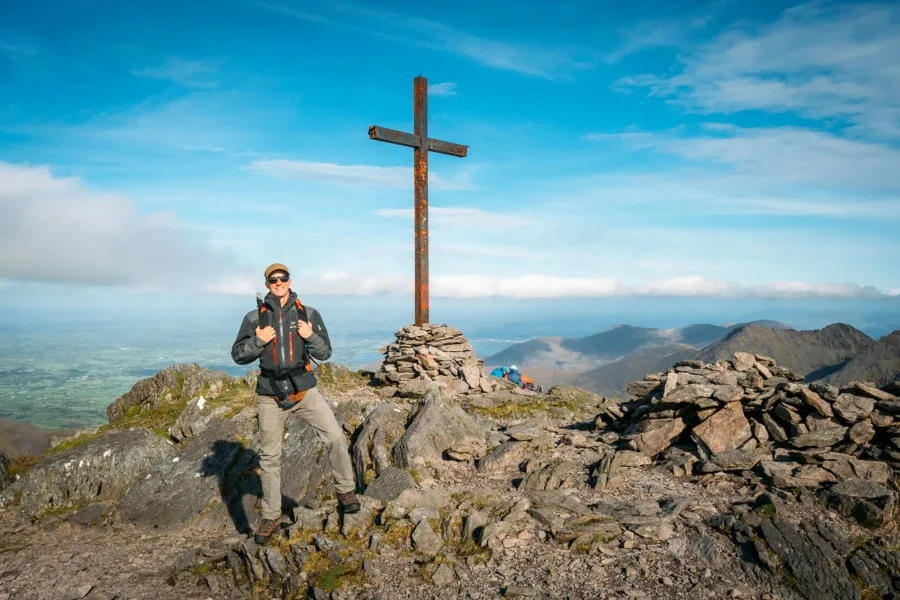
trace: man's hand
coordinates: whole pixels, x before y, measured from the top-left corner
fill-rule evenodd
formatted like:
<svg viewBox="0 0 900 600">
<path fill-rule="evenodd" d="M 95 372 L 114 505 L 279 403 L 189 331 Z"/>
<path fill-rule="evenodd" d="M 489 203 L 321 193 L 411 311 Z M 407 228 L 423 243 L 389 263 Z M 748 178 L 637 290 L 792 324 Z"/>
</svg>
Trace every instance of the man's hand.
<svg viewBox="0 0 900 600">
<path fill-rule="evenodd" d="M 311 323 L 306 321 L 298 320 L 297 325 L 297 332 L 304 340 L 309 338 L 313 332 Z"/>
<path fill-rule="evenodd" d="M 275 329 L 271 326 L 267 326 L 263 328 L 259 327 L 256 328 L 256 336 L 266 344 L 272 341 L 276 336 Z"/>
</svg>

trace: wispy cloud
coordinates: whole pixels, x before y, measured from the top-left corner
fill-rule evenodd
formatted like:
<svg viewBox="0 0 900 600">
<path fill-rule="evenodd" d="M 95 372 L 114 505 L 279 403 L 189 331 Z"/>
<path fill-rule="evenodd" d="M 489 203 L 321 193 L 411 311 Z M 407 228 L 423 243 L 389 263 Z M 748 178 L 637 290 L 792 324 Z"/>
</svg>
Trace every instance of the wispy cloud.
<svg viewBox="0 0 900 600">
<path fill-rule="evenodd" d="M 326 23 L 331 20 L 319 14 L 298 10 L 292 7 L 281 4 L 262 2 L 252 3 L 259 8 L 280 14 L 316 23 Z"/>
<path fill-rule="evenodd" d="M 380 37 L 402 43 L 451 53 L 485 66 L 546 79 L 559 79 L 568 77 L 573 73 L 593 66 L 599 61 L 590 49 L 547 45 L 531 45 L 474 35 L 436 21 L 347 2 L 338 2 L 329 6 L 340 13 L 340 19 L 325 19 L 302 11 L 293 16 L 294 9 L 280 5 L 257 4 L 258 7 L 310 21 L 319 20 L 333 26 Z"/>
<path fill-rule="evenodd" d="M 188 60 L 180 58 L 169 58 L 164 64 L 135 69 L 130 72 L 137 77 L 160 80 L 169 80 L 183 87 L 206 89 L 217 87 L 218 83 L 214 78 L 218 71 L 218 66 L 212 62 Z"/>
<path fill-rule="evenodd" d="M 674 75 L 645 74 L 623 78 L 618 83 L 623 88 L 645 88 L 653 95 L 665 98 L 689 110 L 704 113 L 729 113 L 745 110 L 795 113 L 805 117 L 838 119 L 852 126 L 852 131 L 884 139 L 900 138 L 900 39 L 897 32 L 900 21 L 900 6 L 895 3 L 868 3 L 838 6 L 816 1 L 787 9 L 777 22 L 754 29 L 738 26 L 727 29 L 714 40 L 685 56 Z"/>
<path fill-rule="evenodd" d="M 302 179 L 325 182 L 353 187 L 373 186 L 391 188 L 411 188 L 413 175 L 411 167 L 385 167 L 366 165 L 344 165 L 320 162 L 279 159 L 253 161 L 246 168 L 284 179 Z M 441 190 L 471 190 L 475 188 L 464 171 L 460 177 L 453 179 L 446 179 L 431 171 L 429 175 L 429 185 Z"/>
<path fill-rule="evenodd" d="M 659 133 L 637 132 L 586 135 L 586 139 L 608 142 L 621 142 L 631 151 L 649 151 L 677 157 L 682 161 L 681 166 L 714 166 L 707 174 L 716 178 L 724 173 L 755 178 L 758 184 L 772 188 L 785 185 L 798 185 L 843 190 L 874 192 L 883 191 L 900 192 L 900 172 L 895 167 L 900 161 L 900 151 L 888 144 L 842 138 L 827 132 L 789 127 L 775 128 L 742 128 L 722 124 L 692 136 L 684 132 Z"/>
<path fill-rule="evenodd" d="M 452 82 L 443 82 L 441 83 L 432 84 L 428 86 L 428 91 L 430 95 L 437 96 L 456 96 L 457 94 L 456 88 L 457 84 Z"/>
<path fill-rule="evenodd" d="M 531 223 L 530 219 L 524 217 L 502 213 L 494 213 L 480 209 L 459 207 L 441 207 L 429 206 L 429 216 L 434 224 L 449 224 L 470 227 L 484 227 L 495 229 L 522 227 Z M 414 216 L 413 208 L 407 209 L 381 209 L 374 211 L 376 215 L 385 218 L 399 218 L 411 220 Z"/>
</svg>

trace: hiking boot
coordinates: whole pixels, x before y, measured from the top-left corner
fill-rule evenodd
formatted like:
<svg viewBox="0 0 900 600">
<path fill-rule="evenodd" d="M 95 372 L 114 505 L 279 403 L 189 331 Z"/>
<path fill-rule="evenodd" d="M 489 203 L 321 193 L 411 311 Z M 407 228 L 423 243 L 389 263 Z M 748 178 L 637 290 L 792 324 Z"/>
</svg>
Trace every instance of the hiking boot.
<svg viewBox="0 0 900 600">
<path fill-rule="evenodd" d="M 358 513 L 361 507 L 360 503 L 356 495 L 352 492 L 338 493 L 337 496 L 339 508 L 344 514 L 351 514 Z"/>
<path fill-rule="evenodd" d="M 279 531 L 281 524 L 281 519 L 272 520 L 264 518 L 257 528 L 254 538 L 257 544 L 262 545 L 268 543 L 274 534 Z"/>
</svg>

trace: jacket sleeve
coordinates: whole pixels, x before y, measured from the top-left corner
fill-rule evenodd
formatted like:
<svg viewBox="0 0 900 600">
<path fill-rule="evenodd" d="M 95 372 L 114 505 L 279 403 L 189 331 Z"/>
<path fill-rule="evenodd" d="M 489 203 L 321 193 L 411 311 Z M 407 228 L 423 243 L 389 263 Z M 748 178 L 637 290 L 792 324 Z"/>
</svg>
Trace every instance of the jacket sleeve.
<svg viewBox="0 0 900 600">
<path fill-rule="evenodd" d="M 328 360 L 332 354 L 332 348 L 329 336 L 323 320 L 319 312 L 311 307 L 307 307 L 307 312 L 310 324 L 312 325 L 313 333 L 306 339 L 307 349 L 310 355 L 315 359 L 321 361 Z"/>
<path fill-rule="evenodd" d="M 244 365 L 249 364 L 258 359 L 262 353 L 265 345 L 256 335 L 256 324 L 252 318 L 256 314 L 252 310 L 243 320 L 231 351 L 232 358 L 238 364 Z"/>
</svg>

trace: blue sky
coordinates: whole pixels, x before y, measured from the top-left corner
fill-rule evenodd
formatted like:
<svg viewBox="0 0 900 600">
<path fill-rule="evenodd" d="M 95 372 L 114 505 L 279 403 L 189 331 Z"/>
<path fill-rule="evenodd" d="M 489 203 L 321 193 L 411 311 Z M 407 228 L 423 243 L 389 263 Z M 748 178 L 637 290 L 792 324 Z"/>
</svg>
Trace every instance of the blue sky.
<svg viewBox="0 0 900 600">
<path fill-rule="evenodd" d="M 277 260 L 291 265 L 296 289 L 336 295 L 411 294 L 413 274 L 411 150 L 367 139 L 369 125 L 412 129 L 412 79 L 421 74 L 429 79 L 431 137 L 470 145 L 467 159 L 431 155 L 430 265 L 432 298 L 609 296 L 872 297 L 900 294 L 900 7 L 897 3 L 655 2 L 558 1 L 554 2 L 329 2 L 322 1 L 58 2 L 0 3 L 0 293 L 21 293 L 49 282 L 64 291 L 117 288 L 152 294 L 201 288 L 212 293 L 245 295 L 261 289 L 262 266 Z"/>
</svg>

